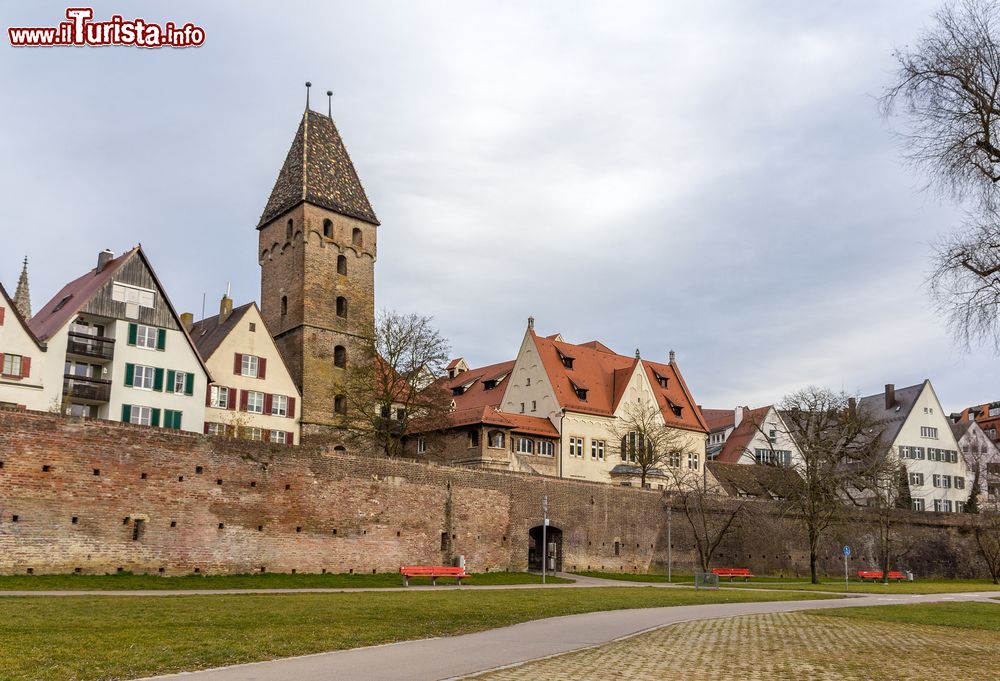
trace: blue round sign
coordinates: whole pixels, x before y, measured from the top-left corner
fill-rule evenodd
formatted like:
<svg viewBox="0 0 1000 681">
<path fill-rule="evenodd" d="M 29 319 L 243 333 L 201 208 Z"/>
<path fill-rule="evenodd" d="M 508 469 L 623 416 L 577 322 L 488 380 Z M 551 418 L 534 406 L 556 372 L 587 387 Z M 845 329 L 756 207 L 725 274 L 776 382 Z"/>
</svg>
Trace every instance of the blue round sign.
<svg viewBox="0 0 1000 681">
<path fill-rule="evenodd" d="M 843 553 L 844 555 L 849 557 L 851 555 L 851 551 L 850 547 L 845 545 L 843 548 Z"/>
</svg>

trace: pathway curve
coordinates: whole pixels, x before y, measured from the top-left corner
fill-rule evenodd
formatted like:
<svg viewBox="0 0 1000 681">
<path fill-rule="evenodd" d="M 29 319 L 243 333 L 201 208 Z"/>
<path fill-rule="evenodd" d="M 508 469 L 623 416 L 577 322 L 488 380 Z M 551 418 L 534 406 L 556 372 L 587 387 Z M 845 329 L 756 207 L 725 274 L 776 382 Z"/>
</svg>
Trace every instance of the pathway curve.
<svg viewBox="0 0 1000 681">
<path fill-rule="evenodd" d="M 459 678 L 472 674 L 595 646 L 672 624 L 694 620 L 802 610 L 948 601 L 990 600 L 997 592 L 919 595 L 869 595 L 839 600 L 812 600 L 679 606 L 599 612 L 543 619 L 466 635 L 419 640 L 171 675 L 154 678 L 163 681 L 282 681 L 290 679 L 298 681 L 436 681 Z"/>
</svg>

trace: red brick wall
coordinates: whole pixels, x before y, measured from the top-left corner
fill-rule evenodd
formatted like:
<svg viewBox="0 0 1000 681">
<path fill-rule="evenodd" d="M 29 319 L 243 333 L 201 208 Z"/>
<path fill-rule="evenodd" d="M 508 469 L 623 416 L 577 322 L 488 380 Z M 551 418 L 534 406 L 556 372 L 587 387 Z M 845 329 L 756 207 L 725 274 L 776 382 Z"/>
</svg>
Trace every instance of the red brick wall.
<svg viewBox="0 0 1000 681">
<path fill-rule="evenodd" d="M 327 454 L 310 447 L 274 447 L 265 444 L 227 441 L 103 421 L 89 421 L 0 409 L 0 573 L 113 572 L 117 569 L 164 574 L 246 572 L 301 572 L 396 571 L 403 563 L 438 564 L 463 554 L 471 571 L 526 568 L 529 528 L 540 524 L 542 495 L 548 495 L 551 524 L 562 529 L 564 568 L 620 570 L 666 569 L 666 512 L 660 492 L 386 459 Z M 768 572 L 801 573 L 807 564 L 799 531 L 785 520 L 764 512 L 724 544 L 718 565 L 735 565 Z M 922 574 L 972 574 L 976 569 L 967 538 L 960 533 L 961 518 L 922 514 L 906 527 L 906 560 Z M 838 575 L 840 542 L 855 545 L 857 569 L 871 552 L 871 529 L 854 521 L 830 533 L 822 562 L 832 575 Z M 680 573 L 692 570 L 691 540 L 681 513 L 673 513 L 674 570 Z M 137 518 L 143 521 L 138 541 L 132 539 Z"/>
</svg>

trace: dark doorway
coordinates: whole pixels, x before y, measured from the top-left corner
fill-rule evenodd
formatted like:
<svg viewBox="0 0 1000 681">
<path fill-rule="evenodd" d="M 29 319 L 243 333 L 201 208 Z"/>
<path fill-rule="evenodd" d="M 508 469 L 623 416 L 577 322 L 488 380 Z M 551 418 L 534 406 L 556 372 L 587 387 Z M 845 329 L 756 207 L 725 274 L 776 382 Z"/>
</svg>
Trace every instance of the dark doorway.
<svg viewBox="0 0 1000 681">
<path fill-rule="evenodd" d="M 549 572 L 557 572 L 562 570 L 563 565 L 562 530 L 550 524 L 546 531 L 546 541 L 549 545 L 549 554 L 550 560 L 548 568 Z M 539 525 L 529 530 L 528 560 L 529 570 L 542 571 L 542 541 L 543 527 Z"/>
</svg>

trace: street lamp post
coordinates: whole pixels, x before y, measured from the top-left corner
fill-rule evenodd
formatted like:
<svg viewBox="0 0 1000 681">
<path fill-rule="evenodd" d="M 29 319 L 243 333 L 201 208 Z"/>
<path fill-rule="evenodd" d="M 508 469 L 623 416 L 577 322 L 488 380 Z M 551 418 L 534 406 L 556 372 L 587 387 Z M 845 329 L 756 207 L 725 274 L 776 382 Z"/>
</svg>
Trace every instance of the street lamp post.
<svg viewBox="0 0 1000 681">
<path fill-rule="evenodd" d="M 547 535 L 548 517 L 547 513 L 548 509 L 547 494 L 543 498 L 543 519 L 542 542 L 542 584 L 545 584 L 546 580 L 547 560 Z"/>
<path fill-rule="evenodd" d="M 667 548 L 668 552 L 668 582 L 672 582 L 672 497 L 668 502 L 668 544 Z"/>
</svg>

